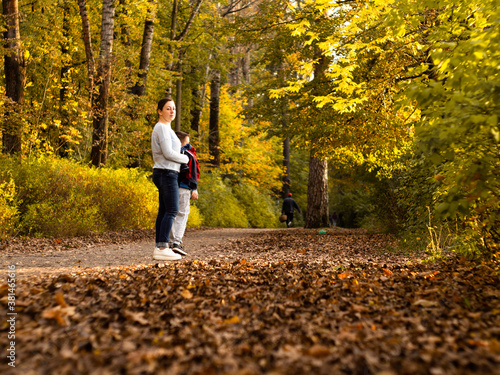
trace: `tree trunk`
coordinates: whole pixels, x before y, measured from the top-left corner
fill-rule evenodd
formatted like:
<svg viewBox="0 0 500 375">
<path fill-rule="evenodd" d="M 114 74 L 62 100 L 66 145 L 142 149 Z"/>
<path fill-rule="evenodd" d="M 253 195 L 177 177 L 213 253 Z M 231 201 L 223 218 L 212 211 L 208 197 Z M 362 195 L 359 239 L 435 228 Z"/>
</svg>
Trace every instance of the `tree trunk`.
<svg viewBox="0 0 500 375">
<path fill-rule="evenodd" d="M 181 125 L 182 103 L 182 59 L 180 55 L 179 59 L 178 74 L 179 72 L 178 78 L 176 84 L 176 112 L 177 112 L 175 120 L 175 127 L 176 131 L 180 131 L 181 129 Z"/>
<path fill-rule="evenodd" d="M 290 139 L 288 127 L 288 100 L 283 97 L 281 105 L 281 117 L 283 134 L 285 135 L 285 139 L 283 141 L 283 160 L 284 174 L 282 178 L 282 197 L 283 199 L 287 198 L 290 191 L 290 185 L 291 181 L 290 172 Z M 284 87 L 286 84 L 286 79 L 284 73 L 286 69 L 283 55 L 281 58 L 281 69 L 276 73 L 279 74 L 281 83 Z"/>
<path fill-rule="evenodd" d="M 321 160 L 311 155 L 309 169 L 307 201 L 307 211 L 305 221 L 305 228 L 313 228 L 328 227 L 328 203 L 329 199 L 328 188 L 328 164 L 326 160 Z"/>
<path fill-rule="evenodd" d="M 111 78 L 111 62 L 113 41 L 114 19 L 115 11 L 114 0 L 103 0 L 101 38 L 101 45 L 96 82 L 96 89 L 94 92 L 95 101 L 93 115 L 93 134 L 91 156 L 92 165 L 99 167 L 105 164 L 107 160 L 108 128 L 108 103 L 109 89 Z"/>
<path fill-rule="evenodd" d="M 220 89 L 220 84 L 221 74 L 219 70 L 214 70 L 213 73 L 210 90 L 211 94 L 210 105 L 209 128 L 209 152 L 212 157 L 212 164 L 216 167 L 220 167 L 220 155 L 219 132 L 219 111 Z"/>
<path fill-rule="evenodd" d="M 202 105 L 201 103 L 202 101 L 200 89 L 197 87 L 192 89 L 192 97 L 193 101 L 191 111 L 190 110 L 191 116 L 191 128 L 195 133 L 197 136 L 199 133 L 199 128 L 201 119 L 202 111 Z"/>
<path fill-rule="evenodd" d="M 131 39 L 130 26 L 125 23 L 122 23 L 120 33 L 121 43 L 129 50 L 133 48 Z M 117 20 L 126 19 L 130 16 L 128 9 L 129 5 L 128 0 L 120 0 L 120 9 L 122 9 L 123 14 L 117 14 L 116 17 Z M 128 74 L 127 74 L 130 79 L 130 74 L 133 68 L 133 64 L 130 59 L 131 55 L 126 55 L 124 64 L 129 70 Z"/>
<path fill-rule="evenodd" d="M 170 36 L 170 40 L 172 41 L 176 40 L 177 14 L 178 14 L 178 0 L 173 0 L 172 6 L 171 25 Z M 174 46 L 172 43 L 169 46 L 169 54 L 166 66 L 166 70 L 170 72 L 174 71 L 173 70 L 175 53 Z M 167 88 L 166 96 L 171 98 L 172 92 L 172 82 L 171 77 L 169 84 Z"/>
<path fill-rule="evenodd" d="M 87 12 L 85 0 L 78 0 L 78 1 L 82 23 L 82 30 L 84 43 L 87 62 L 88 82 L 88 87 L 91 99 L 92 101 L 94 88 L 95 64 L 94 53 L 93 53 L 91 41 L 90 25 Z"/>
<path fill-rule="evenodd" d="M 2 131 L 3 151 L 10 154 L 15 154 L 21 152 L 21 128 L 22 124 L 18 114 L 21 110 L 24 99 L 25 69 L 20 42 L 19 17 L 18 0 L 3 0 L 3 13 L 5 20 L 6 31 L 4 32 L 5 46 L 7 50 L 4 56 L 5 78 L 5 82 L 6 96 L 11 100 L 5 103 L 5 108 L 4 122 Z"/>
<path fill-rule="evenodd" d="M 68 85 L 67 80 L 67 73 L 69 72 L 70 66 L 67 61 L 69 61 L 69 42 L 68 38 L 69 38 L 70 27 L 69 23 L 70 11 L 68 0 L 63 1 L 63 23 L 62 27 L 63 33 L 63 38 L 60 45 L 61 49 L 61 53 L 63 62 L 60 73 L 61 85 L 60 94 L 60 98 L 61 106 L 65 102 L 67 98 L 66 94 L 67 94 Z"/>
<path fill-rule="evenodd" d="M 146 19 L 144 27 L 143 38 L 142 42 L 140 59 L 139 70 L 139 75 L 138 73 L 139 80 L 132 89 L 132 93 L 138 96 L 143 96 L 145 92 L 150 64 L 151 51 L 153 39 L 154 31 L 154 25 L 155 15 L 153 14 L 150 19 Z"/>
<path fill-rule="evenodd" d="M 192 117 L 191 124 L 191 128 L 195 131 L 197 135 L 199 135 L 200 127 L 200 123 L 203 109 L 205 105 L 205 96 L 207 84 L 204 83 L 201 88 L 197 87 L 192 90 L 193 102 L 191 112 Z M 207 82 L 210 72 L 209 64 L 206 64 L 205 71 L 205 77 L 204 82 Z"/>
<path fill-rule="evenodd" d="M 63 33 L 63 38 L 60 45 L 61 49 L 62 63 L 60 74 L 61 85 L 59 99 L 60 99 L 59 106 L 59 110 L 61 118 L 62 129 L 68 128 L 69 124 L 68 118 L 69 118 L 67 109 L 65 109 L 67 99 L 68 81 L 69 79 L 68 74 L 70 70 L 70 63 L 69 65 L 70 57 L 69 40 L 70 26 L 69 22 L 70 16 L 70 9 L 69 0 L 64 0 L 63 5 L 63 23 L 62 27 Z M 58 153 L 61 157 L 66 157 L 68 154 L 68 148 L 67 141 L 62 138 L 59 130 L 57 131 Z"/>
<path fill-rule="evenodd" d="M 182 41 L 191 27 L 193 23 L 195 18 L 198 14 L 202 4 L 204 0 L 198 0 L 191 2 L 192 8 L 191 14 L 189 19 L 186 23 L 181 33 L 177 34 L 178 3 L 178 0 L 173 0 L 172 8 L 171 25 L 171 36 L 170 34 L 171 41 Z M 166 71 L 172 71 L 174 67 L 175 63 L 175 48 L 172 43 L 169 47 L 169 55 L 168 59 L 166 63 Z M 171 83 L 167 89 L 167 96 L 171 96 L 172 90 Z M 180 57 L 180 51 L 178 51 L 179 55 Z"/>
<path fill-rule="evenodd" d="M 314 156 L 315 148 L 319 148 L 322 146 L 317 144 L 314 138 L 312 141 L 313 145 L 311 151 L 308 184 L 308 204 L 305 222 L 305 228 L 315 228 L 328 226 L 328 202 L 329 198 L 328 189 L 328 169 L 326 160 L 320 160 Z M 329 61 L 320 48 L 315 45 L 315 57 L 317 62 L 314 67 L 314 78 L 311 84 L 313 95 L 322 95 L 325 90 L 325 82 L 328 81 L 325 76 Z M 317 108 L 313 108 L 311 114 L 311 119 L 313 122 L 316 117 L 321 122 L 321 117 Z"/>
<path fill-rule="evenodd" d="M 282 179 L 282 198 L 284 199 L 289 196 L 288 195 L 290 191 L 290 139 L 288 135 L 283 142 L 283 165 L 285 172 Z"/>
</svg>

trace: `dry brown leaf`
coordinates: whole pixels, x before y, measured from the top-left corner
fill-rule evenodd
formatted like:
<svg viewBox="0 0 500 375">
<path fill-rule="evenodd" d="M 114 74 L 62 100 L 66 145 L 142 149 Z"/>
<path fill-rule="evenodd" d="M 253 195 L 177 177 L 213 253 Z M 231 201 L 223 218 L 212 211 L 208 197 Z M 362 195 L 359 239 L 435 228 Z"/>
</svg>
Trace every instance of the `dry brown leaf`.
<svg viewBox="0 0 500 375">
<path fill-rule="evenodd" d="M 62 292 L 58 292 L 55 296 L 55 299 L 58 305 L 64 308 L 68 306 L 65 301 L 64 298 L 64 296 Z"/>
<path fill-rule="evenodd" d="M 127 310 L 124 313 L 125 316 L 130 320 L 138 323 L 142 325 L 146 325 L 150 322 L 148 320 L 144 318 L 145 313 L 143 312 L 135 312 Z"/>
<path fill-rule="evenodd" d="M 318 358 L 326 357 L 327 356 L 331 353 L 329 348 L 325 346 L 317 344 L 316 344 L 311 347 L 305 351 L 306 355 Z"/>
<path fill-rule="evenodd" d="M 383 252 L 390 238 L 386 235 L 369 234 L 338 228 L 320 236 L 312 231 L 297 229 L 260 235 L 206 249 L 207 258 L 194 251 L 180 262 L 156 263 L 79 271 L 78 276 L 58 276 L 21 281 L 16 289 L 16 301 L 25 302 L 19 309 L 19 333 L 16 337 L 16 348 L 25 373 L 73 373 L 75 368 L 82 373 L 112 373 L 231 374 L 248 375 L 271 374 L 350 374 L 366 373 L 394 375 L 404 369 L 405 373 L 425 374 L 445 370 L 450 374 L 461 373 L 465 367 L 485 374 L 494 373 L 498 368 L 500 353 L 498 318 L 500 314 L 496 288 L 499 283 L 498 267 L 478 267 L 465 260 L 447 259 L 434 264 L 418 261 L 421 256 L 400 255 Z M 48 353 L 57 353 L 61 360 L 46 361 Z M 307 256 L 297 253 L 296 249 L 307 250 Z M 8 292 L 3 287 L 3 305 Z"/>
<path fill-rule="evenodd" d="M 423 299 L 419 299 L 413 303 L 413 305 L 427 308 L 439 306 L 439 303 L 435 301 L 432 301 Z"/>
<path fill-rule="evenodd" d="M 186 299 L 191 299 L 193 298 L 193 294 L 187 289 L 185 289 L 181 292 L 181 296 Z"/>
</svg>

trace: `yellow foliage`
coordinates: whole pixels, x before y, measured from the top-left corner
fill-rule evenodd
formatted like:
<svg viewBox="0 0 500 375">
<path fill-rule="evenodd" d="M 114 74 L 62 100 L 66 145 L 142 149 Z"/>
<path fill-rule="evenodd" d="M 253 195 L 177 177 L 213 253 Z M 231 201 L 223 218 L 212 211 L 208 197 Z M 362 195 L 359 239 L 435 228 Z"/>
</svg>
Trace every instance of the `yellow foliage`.
<svg viewBox="0 0 500 375">
<path fill-rule="evenodd" d="M 224 175 L 236 175 L 246 183 L 255 187 L 259 192 L 280 189 L 281 163 L 281 156 L 282 148 L 280 139 L 276 137 L 270 137 L 265 131 L 261 130 L 266 124 L 249 124 L 240 114 L 245 104 L 245 98 L 231 97 L 228 92 L 228 86 L 221 87 L 219 124 L 221 161 L 220 172 Z M 209 114 L 208 108 L 204 113 L 200 126 L 200 146 L 194 145 L 198 151 L 200 165 L 204 168 L 209 168 L 207 162 L 211 159 L 208 150 Z"/>
<path fill-rule="evenodd" d="M 203 216 L 198 208 L 195 204 L 191 204 L 190 208 L 190 212 L 188 217 L 187 226 L 189 228 L 201 226 L 203 222 Z"/>
<path fill-rule="evenodd" d="M 14 203 L 15 197 L 15 185 L 14 181 L 10 179 L 11 180 L 1 183 L 0 184 L 0 239 L 4 239 L 8 237 L 8 236 L 14 228 L 15 224 L 15 220 L 17 216 L 18 212 L 16 207 Z"/>
</svg>

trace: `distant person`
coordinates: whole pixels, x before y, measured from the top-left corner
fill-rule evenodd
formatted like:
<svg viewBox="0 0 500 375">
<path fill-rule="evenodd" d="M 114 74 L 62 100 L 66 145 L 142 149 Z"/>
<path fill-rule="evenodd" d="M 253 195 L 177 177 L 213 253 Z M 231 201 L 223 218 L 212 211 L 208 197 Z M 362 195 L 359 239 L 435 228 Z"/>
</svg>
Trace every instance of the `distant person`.
<svg viewBox="0 0 500 375">
<path fill-rule="evenodd" d="M 156 235 L 155 239 L 156 243 L 153 255 L 153 259 L 158 260 L 177 260 L 183 258 L 178 254 L 173 252 L 168 246 L 171 229 L 175 218 L 179 210 L 179 191 L 178 176 L 181 164 L 185 164 L 189 162 L 188 156 L 180 153 L 181 143 L 179 139 L 171 127 L 171 123 L 174 119 L 176 115 L 176 107 L 174 101 L 170 98 L 165 98 L 158 101 L 157 110 L 159 117 L 158 121 L 153 130 L 151 138 L 151 144 L 154 163 L 153 172 L 153 181 L 158 189 L 159 195 L 159 207 L 156 222 Z"/>
<path fill-rule="evenodd" d="M 184 235 L 190 211 L 190 199 L 197 200 L 198 196 L 197 186 L 200 174 L 199 166 L 195 149 L 190 145 L 190 134 L 180 131 L 175 132 L 181 143 L 181 153 L 188 156 L 189 160 L 187 164 L 182 164 L 179 175 L 179 211 L 174 221 L 171 232 L 172 236 L 172 250 L 176 253 L 182 255 L 187 255 L 182 243 L 182 239 Z"/>
<path fill-rule="evenodd" d="M 336 212 L 333 212 L 330 219 L 331 222 L 331 226 L 337 226 L 337 223 L 338 217 Z"/>
<path fill-rule="evenodd" d="M 302 212 L 301 211 L 298 205 L 292 197 L 292 193 L 289 193 L 287 198 L 284 199 L 282 207 L 282 214 L 285 214 L 287 217 L 286 221 L 287 227 L 288 228 L 292 225 L 294 209 L 297 209 L 300 214 Z"/>
</svg>

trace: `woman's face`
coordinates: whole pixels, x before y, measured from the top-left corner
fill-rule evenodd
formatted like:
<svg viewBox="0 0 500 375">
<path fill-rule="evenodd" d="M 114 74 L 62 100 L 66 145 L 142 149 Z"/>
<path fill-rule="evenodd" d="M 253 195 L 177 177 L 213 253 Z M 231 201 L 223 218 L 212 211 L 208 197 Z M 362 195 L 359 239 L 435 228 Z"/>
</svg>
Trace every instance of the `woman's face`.
<svg viewBox="0 0 500 375">
<path fill-rule="evenodd" d="M 161 110 L 158 110 L 159 118 L 163 122 L 170 123 L 175 119 L 176 113 L 176 109 L 174 101 L 167 101 Z"/>
</svg>

